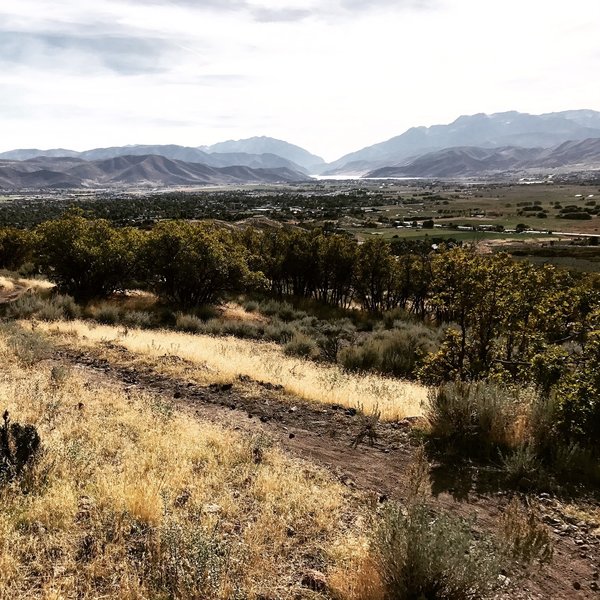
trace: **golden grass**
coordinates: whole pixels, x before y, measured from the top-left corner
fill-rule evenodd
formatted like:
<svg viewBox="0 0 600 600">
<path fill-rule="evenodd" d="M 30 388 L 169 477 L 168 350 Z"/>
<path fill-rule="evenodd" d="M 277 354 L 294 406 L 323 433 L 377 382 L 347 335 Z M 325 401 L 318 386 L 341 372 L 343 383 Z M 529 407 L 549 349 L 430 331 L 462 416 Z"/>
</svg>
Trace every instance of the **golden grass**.
<svg viewBox="0 0 600 600">
<path fill-rule="evenodd" d="M 15 286 L 14 282 L 12 279 L 2 276 L 0 276 L 0 290 L 2 291 L 9 292 L 13 290 Z"/>
<path fill-rule="evenodd" d="M 358 559 L 356 548 L 365 548 L 359 522 L 343 489 L 323 471 L 286 457 L 262 438 L 249 438 L 180 414 L 153 396 L 126 392 L 99 379 L 89 379 L 75 369 L 53 375 L 49 364 L 23 367 L 0 333 L 0 409 L 8 409 L 14 421 L 35 424 L 42 438 L 43 454 L 20 481 L 0 487 L 0 599 L 62 598 L 165 598 L 208 599 L 257 598 L 319 598 L 323 595 L 301 588 L 300 581 L 306 569 L 347 564 Z"/>
<path fill-rule="evenodd" d="M 381 411 L 381 418 L 385 420 L 396 420 L 408 416 L 422 416 L 428 389 L 420 385 L 374 374 L 347 374 L 336 365 L 324 365 L 297 358 L 286 356 L 277 344 L 237 339 L 232 337 L 216 337 L 159 330 L 142 330 L 96 325 L 81 321 L 39 324 L 42 330 L 66 334 L 77 338 L 77 344 L 93 346 L 103 342 L 117 343 L 138 356 L 162 357 L 166 355 L 180 357 L 198 366 L 196 378 L 212 382 L 218 379 L 226 380 L 245 375 L 270 383 L 282 385 L 287 392 L 310 401 L 337 404 L 348 407 L 361 407 L 367 414 L 377 409 Z"/>
</svg>

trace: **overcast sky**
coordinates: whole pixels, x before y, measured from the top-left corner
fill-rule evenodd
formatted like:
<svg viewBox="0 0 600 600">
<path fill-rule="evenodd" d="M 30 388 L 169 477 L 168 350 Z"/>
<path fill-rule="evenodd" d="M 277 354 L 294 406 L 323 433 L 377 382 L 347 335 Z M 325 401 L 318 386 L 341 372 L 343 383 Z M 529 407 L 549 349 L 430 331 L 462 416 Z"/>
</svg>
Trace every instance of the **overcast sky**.
<svg viewBox="0 0 600 600">
<path fill-rule="evenodd" d="M 536 113 L 579 108 L 600 109 L 600 43 L 600 0 L 587 0 L 197 0 L 0 0 L 0 149 L 65 147 L 78 150 L 111 145 L 172 143 L 195 146 L 265 134 L 298 144 L 328 160 L 399 134 L 411 126 L 450 122 L 462 114 L 515 110 Z"/>
</svg>

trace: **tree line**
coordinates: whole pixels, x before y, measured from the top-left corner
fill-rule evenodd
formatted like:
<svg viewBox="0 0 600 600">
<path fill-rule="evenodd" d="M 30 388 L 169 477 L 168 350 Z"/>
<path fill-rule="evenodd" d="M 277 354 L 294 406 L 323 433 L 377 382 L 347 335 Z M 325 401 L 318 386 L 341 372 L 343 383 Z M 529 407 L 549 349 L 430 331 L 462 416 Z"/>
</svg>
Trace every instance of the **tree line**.
<svg viewBox="0 0 600 600">
<path fill-rule="evenodd" d="M 31 270 L 44 274 L 57 284 L 58 289 L 83 302 L 134 287 L 152 290 L 164 301 L 185 309 L 220 301 L 228 292 L 259 291 L 275 297 L 292 296 L 310 298 L 342 309 L 357 308 L 374 313 L 401 310 L 412 318 L 436 325 L 450 324 L 442 349 L 427 361 L 425 376 L 431 380 L 452 378 L 473 379 L 496 372 L 517 378 L 533 368 L 540 354 L 560 365 L 562 349 L 568 341 L 584 346 L 593 328 L 600 304 L 600 277 L 515 260 L 505 254 L 481 255 L 473 247 L 436 248 L 393 246 L 377 236 L 360 244 L 350 237 L 320 229 L 308 230 L 294 227 L 242 229 L 212 222 L 163 221 L 146 230 L 130 227 L 115 227 L 104 219 L 87 219 L 75 211 L 54 220 L 45 222 L 30 230 L 0 229 L 0 267 L 15 269 L 28 262 Z M 547 370 L 546 379 L 552 380 L 552 367 L 538 367 Z"/>
</svg>

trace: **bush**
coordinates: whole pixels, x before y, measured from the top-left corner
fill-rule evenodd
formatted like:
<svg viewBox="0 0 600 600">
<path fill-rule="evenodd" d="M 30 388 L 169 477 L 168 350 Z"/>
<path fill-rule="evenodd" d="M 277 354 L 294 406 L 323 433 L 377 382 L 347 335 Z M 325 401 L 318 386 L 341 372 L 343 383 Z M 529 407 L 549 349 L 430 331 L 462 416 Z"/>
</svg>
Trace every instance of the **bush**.
<svg viewBox="0 0 600 600">
<path fill-rule="evenodd" d="M 152 314 L 146 311 L 125 311 L 122 316 L 121 322 L 126 325 L 130 327 L 143 329 L 146 328 L 152 328 L 154 321 Z"/>
<path fill-rule="evenodd" d="M 93 318 L 101 324 L 110 325 L 114 325 L 120 322 L 121 318 L 121 312 L 118 306 L 108 303 L 100 303 L 92 312 Z"/>
<path fill-rule="evenodd" d="M 46 321 L 54 321 L 62 319 L 71 319 L 78 318 L 81 314 L 81 310 L 72 297 L 67 295 L 58 295 L 48 298 L 44 298 L 36 294 L 30 292 L 22 296 L 7 306 L 5 313 L 8 318 L 17 319 L 28 319 L 34 317 Z"/>
<path fill-rule="evenodd" d="M 293 356 L 311 359 L 317 358 L 319 355 L 319 349 L 315 340 L 302 333 L 295 333 L 292 339 L 285 345 L 284 350 L 285 354 L 289 356 Z"/>
<path fill-rule="evenodd" d="M 177 313 L 175 325 L 176 329 L 182 331 L 190 333 L 199 333 L 204 331 L 205 323 L 201 319 L 196 316 L 188 314 L 181 313 Z"/>
<path fill-rule="evenodd" d="M 339 361 L 348 371 L 365 371 L 374 370 L 398 377 L 412 377 L 416 372 L 422 358 L 434 350 L 437 344 L 435 333 L 423 326 L 403 325 L 399 328 L 389 331 L 379 332 L 368 337 L 361 346 L 344 348 L 339 355 Z"/>
<path fill-rule="evenodd" d="M 520 424 L 524 411 L 524 403 L 517 393 L 505 387 L 487 383 L 475 383 L 455 382 L 430 390 L 427 414 L 431 428 L 431 437 L 443 445 L 473 457 L 491 457 L 500 450 L 507 449 L 513 445 L 516 435 L 515 429 Z"/>
<path fill-rule="evenodd" d="M 374 539 L 373 548 L 376 563 L 386 591 L 386 597 L 395 600 L 425 599 L 430 600 L 474 600 L 485 595 L 498 586 L 502 560 L 498 546 L 485 538 L 476 539 L 472 533 L 469 523 L 446 514 L 432 515 L 425 503 L 419 502 L 408 507 L 406 513 L 397 505 L 390 503 L 386 508 Z"/>
</svg>

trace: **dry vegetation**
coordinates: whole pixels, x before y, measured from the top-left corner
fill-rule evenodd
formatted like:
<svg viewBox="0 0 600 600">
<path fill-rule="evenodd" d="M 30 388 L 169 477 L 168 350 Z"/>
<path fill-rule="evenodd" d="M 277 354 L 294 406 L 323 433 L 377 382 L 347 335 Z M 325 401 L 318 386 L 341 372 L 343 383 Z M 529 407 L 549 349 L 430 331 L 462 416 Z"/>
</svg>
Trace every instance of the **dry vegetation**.
<svg viewBox="0 0 600 600">
<path fill-rule="evenodd" d="M 396 420 L 408 416 L 422 415 L 423 405 L 427 398 L 427 389 L 420 385 L 374 374 L 348 374 L 335 365 L 325 365 L 287 356 L 276 344 L 236 339 L 232 337 L 222 338 L 165 331 L 126 329 L 122 327 L 102 326 L 80 321 L 72 322 L 42 323 L 38 326 L 46 331 L 62 334 L 84 346 L 96 346 L 103 342 L 118 343 L 137 356 L 154 358 L 168 356 L 180 357 L 198 366 L 193 376 L 200 382 L 227 381 L 242 375 L 278 385 L 282 385 L 287 392 L 310 401 L 330 403 L 357 408 L 360 404 L 365 413 L 380 411 L 382 420 Z"/>
<path fill-rule="evenodd" d="M 322 595 L 301 585 L 303 575 L 311 568 L 323 569 L 364 559 L 366 544 L 358 517 L 341 486 L 320 470 L 288 458 L 262 438 L 249 438 L 178 414 L 154 397 L 135 392 L 128 393 L 60 365 L 23 363 L 8 340 L 0 335 L 0 359 L 5 367 L 0 377 L 0 406 L 9 410 L 13 420 L 35 425 L 42 439 L 42 454 L 21 478 L 0 488 L 0 598 L 316 598 Z"/>
</svg>

